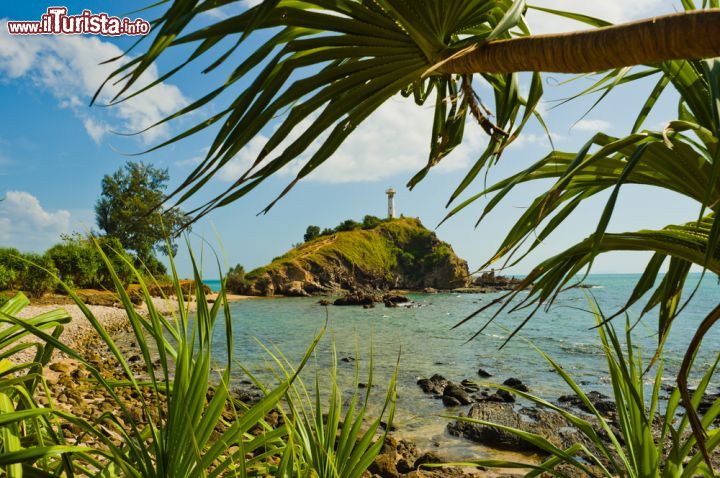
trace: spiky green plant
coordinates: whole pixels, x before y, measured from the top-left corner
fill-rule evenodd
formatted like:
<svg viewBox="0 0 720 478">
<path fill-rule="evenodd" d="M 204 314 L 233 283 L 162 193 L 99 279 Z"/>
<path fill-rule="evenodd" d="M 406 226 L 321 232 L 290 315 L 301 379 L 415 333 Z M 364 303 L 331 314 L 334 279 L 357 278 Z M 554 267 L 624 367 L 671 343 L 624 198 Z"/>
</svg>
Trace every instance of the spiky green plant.
<svg viewBox="0 0 720 478">
<path fill-rule="evenodd" d="M 93 450 L 85 447 L 71 445 L 66 442 L 59 425 L 59 420 L 75 421 L 75 416 L 57 411 L 51 406 L 40 406 L 36 398 L 41 395 L 48 399 L 48 391 L 43 378 L 43 369 L 52 356 L 54 346 L 34 339 L 28 331 L 28 327 L 48 332 L 52 337 L 59 337 L 70 318 L 64 310 L 50 311 L 31 318 L 18 319 L 17 315 L 30 303 L 23 294 L 17 294 L 0 307 L 0 467 L 5 477 L 37 476 L 33 469 L 42 468 L 50 474 L 40 476 L 71 475 L 77 470 L 80 463 L 96 463 Z M 28 361 L 19 357 L 35 349 L 35 355 Z"/>
<path fill-rule="evenodd" d="M 661 387 L 663 375 L 663 362 L 658 363 L 651 389 L 646 390 L 646 367 L 640 349 L 634 345 L 629 320 L 626 326 L 625 343 L 621 342 L 612 324 L 594 307 L 599 336 L 606 361 L 616 407 L 617 432 L 609 418 L 599 412 L 580 387 L 562 367 L 545 353 L 536 348 L 541 355 L 579 398 L 592 417 L 580 416 L 539 397 L 504 386 L 500 388 L 560 414 L 592 444 L 592 450 L 579 442 L 567 449 L 559 448 L 540 435 L 486 421 L 463 417 L 458 420 L 494 427 L 511 433 L 548 454 L 550 458 L 539 464 L 489 460 L 473 462 L 484 466 L 522 468 L 530 470 L 525 477 L 536 477 L 546 472 L 556 476 L 563 476 L 554 468 L 562 462 L 591 477 L 664 478 L 688 478 L 697 476 L 714 477 L 697 446 L 696 436 L 690 430 L 690 417 L 687 412 L 680 416 L 681 394 L 678 389 L 674 389 L 666 403 L 661 400 Z M 720 413 L 720 398 L 706 412 L 701 421 L 702 427 L 708 435 L 707 450 L 710 454 L 720 443 L 720 430 L 710 428 Z M 720 361 L 719 353 L 713 364 L 704 374 L 691 398 L 692 407 L 697 407 L 704 395 Z"/>
<path fill-rule="evenodd" d="M 306 477 L 329 478 L 359 478 L 373 462 L 382 449 L 393 420 L 395 408 L 397 366 L 391 378 L 382 408 L 378 414 L 372 417 L 368 416 L 368 409 L 373 382 L 373 364 L 371 347 L 368 374 L 364 398 L 359 383 L 359 360 L 355 360 L 355 376 L 351 399 L 345 401 L 338 382 L 337 353 L 333 342 L 331 354 L 332 363 L 329 371 L 321 371 L 316 364 L 314 389 L 311 393 L 301 376 L 294 380 L 285 397 L 285 405 L 279 408 L 288 427 L 288 435 L 286 452 L 275 476 L 283 478 Z M 274 352 L 264 348 L 276 363 L 281 379 L 287 380 L 298 372 L 280 352 Z M 329 388 L 329 395 L 325 398 Z"/>
<path fill-rule="evenodd" d="M 107 476 L 166 477 L 224 476 L 229 473 L 236 475 L 239 461 L 245 470 L 265 469 L 268 455 L 283 453 L 284 442 L 280 440 L 282 431 L 269 431 L 257 437 L 248 433 L 253 427 L 262 426 L 264 417 L 287 391 L 293 376 L 282 382 L 253 407 L 242 409 L 232 407 L 237 419 L 228 423 L 222 416 L 232 402 L 228 386 L 232 368 L 232 323 L 223 285 L 217 300 L 211 306 L 207 301 L 200 274 L 193 258 L 196 310 L 193 316 L 173 264 L 173 279 L 176 301 L 171 315 L 167 317 L 156 309 L 143 275 L 129 263 L 141 288 L 147 314 L 140 314 L 130 299 L 108 258 L 102 250 L 98 249 L 111 273 L 120 301 L 124 307 L 133 336 L 141 352 L 145 365 L 142 375 L 133 372 L 127 359 L 103 325 L 75 294 L 70 286 L 62 284 L 90 323 L 124 374 L 124 380 L 113 380 L 106 377 L 77 351 L 65 344 L 57 335 L 50 334 L 31 323 L 12 321 L 15 325 L 82 363 L 118 408 L 112 413 L 106 413 L 99 419 L 122 439 L 120 444 L 113 444 L 93 423 L 80 423 L 85 430 L 100 440 L 106 451 L 107 459 L 94 465 Z M 213 377 L 212 332 L 220 316 L 224 322 L 227 340 L 225 361 L 228 365 L 219 376 Z M 142 411 L 142 418 L 138 419 L 129 411 L 127 399 L 117 391 L 121 387 L 134 391 Z M 314 341 L 298 370 L 302 368 L 316 342 Z M 248 460 L 244 454 L 258 452 L 258 456 Z M 153 365 L 157 356 L 159 369 Z"/>
</svg>

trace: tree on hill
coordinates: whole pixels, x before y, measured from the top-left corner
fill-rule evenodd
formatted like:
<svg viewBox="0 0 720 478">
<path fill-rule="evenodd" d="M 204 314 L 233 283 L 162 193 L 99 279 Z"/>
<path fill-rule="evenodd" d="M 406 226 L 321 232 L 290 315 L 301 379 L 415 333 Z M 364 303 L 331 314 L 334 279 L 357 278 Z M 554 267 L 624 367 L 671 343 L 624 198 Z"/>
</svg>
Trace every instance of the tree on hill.
<svg viewBox="0 0 720 478">
<path fill-rule="evenodd" d="M 304 242 L 308 242 L 320 236 L 321 235 L 321 231 L 319 226 L 311 225 L 309 226 L 308 226 L 304 235 Z"/>
<path fill-rule="evenodd" d="M 135 252 L 139 260 L 147 266 L 150 272 L 164 273 L 164 267 L 155 256 L 155 252 L 160 251 L 168 253 L 165 243 L 166 238 L 170 239 L 172 248 L 171 252 L 175 254 L 176 248 L 173 240 L 192 218 L 176 207 L 162 210 L 158 207 L 163 201 L 169 178 L 168 169 L 160 169 L 141 162 L 129 162 L 113 174 L 104 176 L 101 195 L 95 206 L 97 226 L 108 235 L 119 239 L 123 247 Z"/>
<path fill-rule="evenodd" d="M 361 224 L 351 219 L 347 219 L 339 224 L 335 229 L 335 232 L 341 232 L 352 231 L 361 228 Z"/>
<path fill-rule="evenodd" d="M 382 219 L 372 215 L 366 215 L 363 219 L 362 225 L 363 229 L 372 229 L 376 227 L 382 223 Z"/>
</svg>

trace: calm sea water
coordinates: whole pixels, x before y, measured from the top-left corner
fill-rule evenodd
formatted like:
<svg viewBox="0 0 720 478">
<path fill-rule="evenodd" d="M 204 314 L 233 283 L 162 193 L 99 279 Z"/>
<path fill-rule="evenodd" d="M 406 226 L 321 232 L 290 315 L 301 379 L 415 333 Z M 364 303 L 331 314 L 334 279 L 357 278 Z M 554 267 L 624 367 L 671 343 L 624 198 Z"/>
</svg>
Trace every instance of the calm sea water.
<svg viewBox="0 0 720 478">
<path fill-rule="evenodd" d="M 466 378 L 480 380 L 476 373 L 481 367 L 494 375 L 490 380 L 499 383 L 512 376 L 523 380 L 535 394 L 553 400 L 570 390 L 528 341 L 544 351 L 560 364 L 587 390 L 610 392 L 607 374 L 592 314 L 585 312 L 589 307 L 585 291 L 575 290 L 563 293 L 549 312 L 539 312 L 505 348 L 500 348 L 510 331 L 526 317 L 521 313 L 502 315 L 475 340 L 467 341 L 493 313 L 488 311 L 453 331 L 453 326 L 499 294 L 410 294 L 420 308 L 386 308 L 381 305 L 373 309 L 319 306 L 316 298 L 248 300 L 232 303 L 234 359 L 266 379 L 271 379 L 269 358 L 256 341 L 281 350 L 292 362 L 300 359 L 314 337 L 327 321 L 328 332 L 317 348 L 317 368 L 326 371 L 329 365 L 333 340 L 340 357 L 360 355 L 361 382 L 367 377 L 371 342 L 373 346 L 375 393 L 379 399 L 399 357 L 397 422 L 401 433 L 428 448 L 441 441 L 443 453 L 451 458 L 497 454 L 462 440 L 449 438 L 444 429 L 447 420 L 438 416 L 448 412 L 440 401 L 423 394 L 416 384 L 417 378 L 438 373 L 457 383 Z M 665 377 L 668 384 L 672 383 L 688 344 L 697 325 L 720 299 L 717 276 L 704 278 L 694 299 L 675 322 L 666 347 Z M 590 290 L 606 313 L 615 311 L 626 301 L 639 275 L 592 275 L 585 282 L 597 286 Z M 633 339 L 648 356 L 655 350 L 657 314 L 651 312 L 634 328 Z M 707 338 L 697 360 L 698 369 L 706 368 L 719 350 L 720 330 L 713 330 Z M 354 364 L 340 362 L 340 381 L 349 390 L 354 377 Z M 224 328 L 217 329 L 218 354 L 222 353 Z M 687 288 L 693 288 L 701 278 L 692 274 Z M 636 320 L 643 304 L 630 312 L 631 319 Z M 624 317 L 619 317 L 615 325 L 624 330 Z M 312 362 L 305 373 L 314 373 L 315 366 Z M 208 285 L 217 287 L 218 282 L 208 281 Z"/>
</svg>

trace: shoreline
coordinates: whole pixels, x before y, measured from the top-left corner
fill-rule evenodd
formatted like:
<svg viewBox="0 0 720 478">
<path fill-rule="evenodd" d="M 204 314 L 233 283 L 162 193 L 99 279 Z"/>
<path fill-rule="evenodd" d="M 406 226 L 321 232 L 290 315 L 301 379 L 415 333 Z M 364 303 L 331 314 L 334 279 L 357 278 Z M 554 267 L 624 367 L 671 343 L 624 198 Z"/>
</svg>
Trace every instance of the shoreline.
<svg viewBox="0 0 720 478">
<path fill-rule="evenodd" d="M 17 318 L 30 318 L 41 314 L 60 309 L 66 311 L 71 318 L 69 322 L 65 324 L 61 337 L 65 344 L 74 348 L 97 338 L 97 332 L 78 306 L 72 300 L 65 296 L 56 296 L 49 299 L 43 298 L 40 304 L 32 302 L 17 314 Z M 119 304 L 109 305 L 87 305 L 86 306 L 103 326 L 111 335 L 123 329 L 128 323 L 126 310 Z M 166 298 L 156 297 L 152 298 L 154 308 L 161 314 L 173 314 L 177 309 L 177 299 L 173 296 Z M 28 349 L 14 355 L 12 359 L 21 361 L 31 360 L 35 353 L 34 349 Z M 255 298 L 250 296 L 227 294 L 228 302 L 236 302 Z M 68 357 L 62 352 L 55 350 L 53 356 L 48 365 Z M 142 315 L 147 313 L 147 306 L 144 302 L 135 307 L 136 311 Z M 197 304 L 194 299 L 185 303 L 191 312 L 195 311 Z M 208 302 L 211 303 L 217 300 L 218 293 L 207 294 Z M 26 336 L 23 341 L 33 341 L 33 336 Z M 71 302 L 65 302 L 62 297 L 68 298 Z"/>
</svg>

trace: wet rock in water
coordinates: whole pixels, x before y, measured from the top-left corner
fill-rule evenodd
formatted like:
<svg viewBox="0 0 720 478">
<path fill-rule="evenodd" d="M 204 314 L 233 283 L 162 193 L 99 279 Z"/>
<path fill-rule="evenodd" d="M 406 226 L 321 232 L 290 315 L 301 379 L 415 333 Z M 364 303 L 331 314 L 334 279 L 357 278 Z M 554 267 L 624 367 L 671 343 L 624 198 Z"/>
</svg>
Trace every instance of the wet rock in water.
<svg viewBox="0 0 720 478">
<path fill-rule="evenodd" d="M 466 379 L 461 382 L 461 384 L 466 392 L 470 393 L 474 393 L 479 391 L 480 389 L 479 385 L 469 380 Z"/>
<path fill-rule="evenodd" d="M 405 303 L 409 303 L 410 299 L 405 296 L 396 294 L 386 294 L 382 299 L 386 307 L 397 307 L 398 304 Z"/>
<path fill-rule="evenodd" d="M 333 304 L 336 306 L 357 306 L 374 305 L 375 302 L 378 302 L 377 298 L 370 294 L 356 291 L 346 294 L 344 297 L 336 299 Z"/>
<path fill-rule="evenodd" d="M 346 363 L 350 363 L 355 362 L 356 359 L 354 357 L 350 356 L 346 356 L 346 357 L 341 358 L 341 361 Z"/>
<path fill-rule="evenodd" d="M 451 399 L 456 400 L 459 404 L 466 405 L 472 403 L 472 400 L 469 395 L 462 386 L 456 384 L 451 382 L 448 382 L 443 391 L 443 403 L 447 405 L 446 400 L 447 398 L 450 403 L 452 403 Z"/>
<path fill-rule="evenodd" d="M 517 411 L 512 404 L 489 401 L 484 401 L 473 404 L 468 413 L 468 418 L 484 421 L 540 435 L 555 445 L 564 449 L 575 443 L 585 443 L 585 439 L 579 431 L 573 427 L 557 412 L 535 408 L 524 408 Z M 448 431 L 453 435 L 463 437 L 481 444 L 495 448 L 518 451 L 538 451 L 532 444 L 521 439 L 512 433 L 493 426 L 459 420 L 448 425 Z"/>
<path fill-rule="evenodd" d="M 440 375 L 436 374 L 429 379 L 425 378 L 420 379 L 416 382 L 420 386 L 424 393 L 431 394 L 442 395 L 447 384 L 448 384 L 448 380 Z"/>
<path fill-rule="evenodd" d="M 428 287 L 424 289 L 423 292 L 427 294 L 437 294 L 438 292 L 438 290 L 434 288 L 430 287 Z"/>
<path fill-rule="evenodd" d="M 371 303 L 372 304 L 364 304 L 363 307 L 365 309 L 370 309 L 375 307 L 375 305 Z"/>
<path fill-rule="evenodd" d="M 487 378 L 492 377 L 492 374 L 481 368 L 479 369 L 478 370 L 478 376 L 482 377 L 483 378 Z"/>
<path fill-rule="evenodd" d="M 509 392 L 505 390 L 498 389 L 494 394 L 488 396 L 487 400 L 495 402 L 506 403 L 515 403 L 515 397 Z"/>
<path fill-rule="evenodd" d="M 325 299 L 321 299 L 323 300 L 318 301 L 318 304 L 322 306 L 328 306 L 332 304 L 331 301 Z"/>
<path fill-rule="evenodd" d="M 443 395 L 441 397 L 443 404 L 447 407 L 454 407 L 462 405 L 462 404 L 457 398 L 450 396 Z"/>
<path fill-rule="evenodd" d="M 601 413 L 607 415 L 616 411 L 616 405 L 608 396 L 596 391 L 589 391 L 586 395 L 591 404 Z M 592 413 L 591 409 L 586 404 L 578 395 L 565 395 L 558 398 L 560 403 L 576 407 L 588 413 Z"/>
<path fill-rule="evenodd" d="M 519 391 L 524 392 L 528 392 L 529 390 L 527 386 L 520 380 L 516 378 L 509 378 L 503 382 L 503 385 L 505 385 Z"/>
<path fill-rule="evenodd" d="M 381 428 L 390 432 L 397 431 L 398 428 L 393 424 L 392 423 L 388 425 L 389 424 L 385 421 L 380 421 L 380 424 Z M 388 427 L 389 425 L 389 429 Z"/>
</svg>

